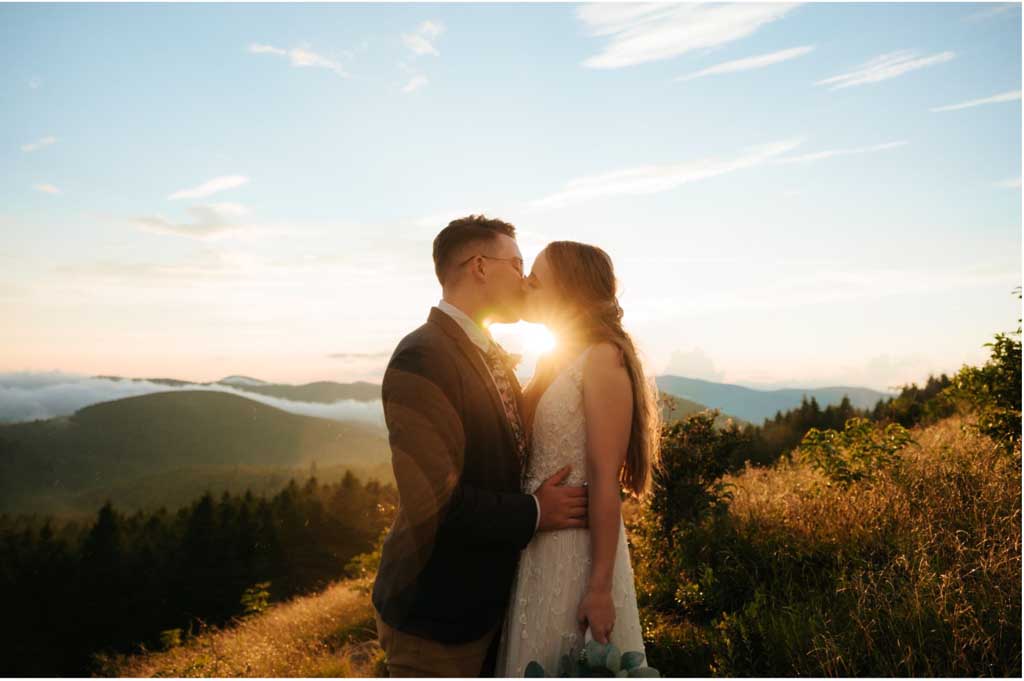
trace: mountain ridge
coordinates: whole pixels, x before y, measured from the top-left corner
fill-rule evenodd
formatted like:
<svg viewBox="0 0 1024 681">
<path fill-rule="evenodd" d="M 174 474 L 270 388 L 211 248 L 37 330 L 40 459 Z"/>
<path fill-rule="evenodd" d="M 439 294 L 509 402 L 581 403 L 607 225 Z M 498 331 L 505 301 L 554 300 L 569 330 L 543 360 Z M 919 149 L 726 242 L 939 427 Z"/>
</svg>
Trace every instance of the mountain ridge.
<svg viewBox="0 0 1024 681">
<path fill-rule="evenodd" d="M 217 381 L 201 382 L 161 377 L 155 378 L 132 378 L 113 375 L 95 375 L 90 377 L 115 381 L 147 382 L 176 387 L 193 385 L 198 386 L 223 385 L 239 390 L 296 401 L 320 403 L 331 403 L 343 400 L 352 400 L 362 402 L 372 402 L 380 399 L 380 385 L 363 381 L 345 383 L 327 380 L 316 381 L 302 384 L 272 383 L 248 376 L 236 375 L 226 377 Z"/>
<path fill-rule="evenodd" d="M 815 399 L 822 408 L 831 404 L 838 405 L 846 395 L 854 407 L 862 409 L 873 408 L 878 401 L 887 399 L 893 395 L 872 389 L 852 386 L 834 386 L 819 388 L 778 388 L 770 390 L 761 390 L 744 386 L 671 375 L 663 375 L 656 378 L 659 390 L 704 404 L 711 408 L 718 408 L 746 421 L 759 425 L 766 419 L 774 417 L 777 412 L 798 408 L 804 396 Z"/>
<path fill-rule="evenodd" d="M 241 466 L 268 472 L 314 465 L 329 467 L 344 465 L 363 470 L 379 470 L 390 454 L 385 430 L 378 425 L 357 421 L 344 421 L 292 413 L 237 394 L 211 390 L 180 390 L 145 394 L 96 403 L 80 409 L 70 415 L 41 420 L 0 425 L 0 512 L 40 506 L 33 498 L 61 499 L 83 498 L 176 470 L 187 470 L 197 478 L 232 467 Z"/>
</svg>

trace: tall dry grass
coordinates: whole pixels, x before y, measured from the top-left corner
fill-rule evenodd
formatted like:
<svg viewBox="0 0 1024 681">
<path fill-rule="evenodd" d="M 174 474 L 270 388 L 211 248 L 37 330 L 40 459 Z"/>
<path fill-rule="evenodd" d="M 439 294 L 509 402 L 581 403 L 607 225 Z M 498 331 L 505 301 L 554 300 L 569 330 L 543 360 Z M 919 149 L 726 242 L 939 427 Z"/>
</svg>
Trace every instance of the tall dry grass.
<svg viewBox="0 0 1024 681">
<path fill-rule="evenodd" d="M 263 613 L 230 627 L 205 631 L 180 646 L 164 651 L 101 659 L 103 676 L 152 677 L 363 677 L 384 676 L 383 654 L 377 642 L 374 618 L 369 593 L 372 578 L 338 582 L 321 592 L 272 606 Z"/>
<path fill-rule="evenodd" d="M 967 428 L 970 418 L 960 415 L 911 431 L 916 442 L 900 451 L 901 465 L 879 471 L 875 480 L 835 486 L 808 466 L 783 460 L 772 469 L 750 468 L 725 480 L 735 486 L 721 535 L 715 587 L 719 594 L 735 589 L 744 603 L 716 619 L 699 655 L 710 659 L 709 671 L 722 674 L 933 676 L 1021 675 L 1021 463 L 1019 446 L 1009 457 L 994 441 Z"/>
</svg>

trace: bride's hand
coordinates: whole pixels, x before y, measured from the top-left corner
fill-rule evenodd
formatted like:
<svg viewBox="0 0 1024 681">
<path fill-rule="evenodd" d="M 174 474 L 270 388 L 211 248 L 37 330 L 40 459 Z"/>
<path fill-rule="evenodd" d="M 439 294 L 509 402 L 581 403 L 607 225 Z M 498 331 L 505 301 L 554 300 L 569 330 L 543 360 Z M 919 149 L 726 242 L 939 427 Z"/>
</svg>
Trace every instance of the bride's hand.
<svg viewBox="0 0 1024 681">
<path fill-rule="evenodd" d="M 615 608 L 610 590 L 588 589 L 578 607 L 577 619 L 581 635 L 585 634 L 586 628 L 589 624 L 594 639 L 603 644 L 607 644 L 615 622 Z"/>
</svg>

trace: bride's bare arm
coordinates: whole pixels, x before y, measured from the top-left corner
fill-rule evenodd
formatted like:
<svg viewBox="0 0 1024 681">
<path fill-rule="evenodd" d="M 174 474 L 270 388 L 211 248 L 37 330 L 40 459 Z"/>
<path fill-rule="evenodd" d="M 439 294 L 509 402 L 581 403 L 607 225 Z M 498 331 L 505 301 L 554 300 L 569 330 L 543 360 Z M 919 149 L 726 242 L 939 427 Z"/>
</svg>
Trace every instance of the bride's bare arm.
<svg viewBox="0 0 1024 681">
<path fill-rule="evenodd" d="M 589 623 L 595 640 L 605 644 L 613 627 L 615 615 L 611 592 L 616 550 L 618 545 L 621 519 L 619 472 L 625 460 L 631 430 L 633 402 L 631 383 L 618 348 L 610 343 L 602 343 L 593 348 L 586 359 L 583 376 L 583 400 L 587 432 L 587 477 L 589 485 L 589 522 L 591 545 L 591 569 L 586 592 L 578 610 L 578 622 L 583 632 Z"/>
</svg>

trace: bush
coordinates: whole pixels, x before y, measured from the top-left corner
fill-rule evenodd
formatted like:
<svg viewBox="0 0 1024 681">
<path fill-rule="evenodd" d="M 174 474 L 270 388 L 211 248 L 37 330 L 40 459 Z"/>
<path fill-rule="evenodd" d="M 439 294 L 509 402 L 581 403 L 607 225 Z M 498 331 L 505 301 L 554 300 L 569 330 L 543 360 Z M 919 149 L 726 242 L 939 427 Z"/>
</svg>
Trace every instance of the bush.
<svg viewBox="0 0 1024 681">
<path fill-rule="evenodd" d="M 955 376 L 951 390 L 952 395 L 965 400 L 975 409 L 979 417 L 975 429 L 999 443 L 1005 452 L 1012 453 L 1021 443 L 1021 330 L 1019 326 L 1014 334 L 997 333 L 994 341 L 984 345 L 992 348 L 991 356 L 983 367 L 964 366 Z"/>
<path fill-rule="evenodd" d="M 679 574 L 690 555 L 701 546 L 701 520 L 724 513 L 730 496 L 729 487 L 722 479 L 734 454 L 747 441 L 735 424 L 719 430 L 713 426 L 718 410 L 707 410 L 666 426 L 662 430 L 660 465 L 653 471 L 651 492 L 632 528 L 631 535 L 637 557 L 633 563 L 637 575 L 638 597 L 652 607 L 673 609 L 686 600 L 699 609 L 700 595 L 680 590 L 680 584 L 690 584 L 692 580 Z"/>
<path fill-rule="evenodd" d="M 266 610 L 269 604 L 269 598 L 270 594 L 269 589 L 271 585 L 271 581 L 263 581 L 255 584 L 247 588 L 240 599 L 240 603 L 243 609 L 242 618 L 248 618 L 259 615 Z"/>
<path fill-rule="evenodd" d="M 722 511 L 729 497 L 727 486 L 721 478 L 728 470 L 736 451 L 742 448 L 746 441 L 740 429 L 733 424 L 721 429 L 715 429 L 714 422 L 719 410 L 707 410 L 671 424 L 663 429 L 661 441 L 661 460 L 652 477 L 652 492 L 649 503 L 650 514 L 656 518 L 664 536 L 671 542 L 671 530 L 683 524 L 690 524 L 711 514 Z"/>
<path fill-rule="evenodd" d="M 899 464 L 899 451 L 913 441 L 908 431 L 897 423 L 891 423 L 883 427 L 876 427 L 867 419 L 856 417 L 848 420 L 843 431 L 811 429 L 805 436 L 799 447 L 797 456 L 814 468 L 821 471 L 831 482 L 846 486 L 855 481 L 873 478 L 877 471 L 894 467 Z"/>
<path fill-rule="evenodd" d="M 350 559 L 344 568 L 343 575 L 349 579 L 365 579 L 375 575 L 379 565 L 384 541 L 390 531 L 390 527 L 386 527 L 380 532 L 371 550 L 357 555 Z"/>
<path fill-rule="evenodd" d="M 753 467 L 704 487 L 703 516 L 677 519 L 668 537 L 661 534 L 662 518 L 646 506 L 633 532 L 637 584 L 649 660 L 669 676 L 1019 676 L 1021 670 L 1020 513 L 1021 467 L 989 438 L 963 431 L 961 415 L 914 433 L 919 445 L 892 451 L 891 443 L 877 441 L 884 429 L 861 433 L 860 442 L 872 442 L 884 455 L 870 458 L 869 474 L 837 485 L 807 461 L 782 459 L 773 469 Z M 713 499 L 728 484 L 730 499 Z"/>
</svg>

